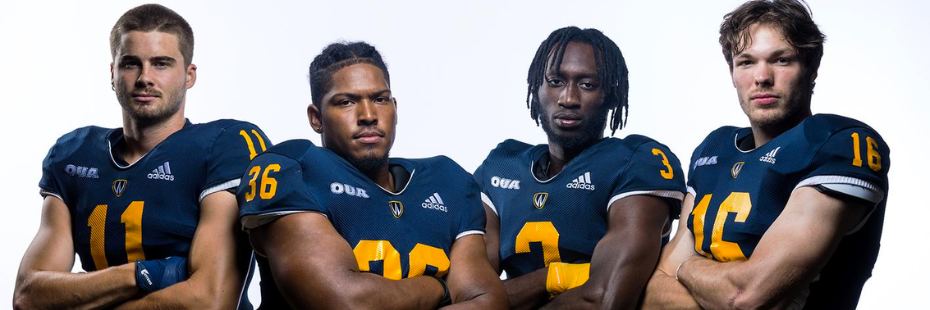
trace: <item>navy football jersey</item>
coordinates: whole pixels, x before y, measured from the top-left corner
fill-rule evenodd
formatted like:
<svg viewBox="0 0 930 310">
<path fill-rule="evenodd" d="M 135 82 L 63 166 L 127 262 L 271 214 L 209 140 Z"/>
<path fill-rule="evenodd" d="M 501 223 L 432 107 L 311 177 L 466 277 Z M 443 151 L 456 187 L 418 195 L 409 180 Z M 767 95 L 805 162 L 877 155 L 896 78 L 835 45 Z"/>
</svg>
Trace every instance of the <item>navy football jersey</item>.
<svg viewBox="0 0 930 310">
<path fill-rule="evenodd" d="M 129 165 L 121 160 L 121 154 L 113 155 L 115 145 L 123 142 L 123 129 L 110 129 L 90 126 L 78 129 L 62 136 L 50 150 L 43 163 L 43 174 L 39 186 L 43 196 L 55 196 L 68 206 L 71 217 L 73 244 L 85 271 L 94 271 L 138 260 L 160 259 L 170 256 L 188 256 L 200 214 L 200 201 L 209 194 L 236 187 L 251 158 L 271 145 L 266 136 L 255 126 L 249 123 L 232 120 L 219 120 L 210 123 L 192 124 L 188 121 L 182 129 L 172 134 L 136 162 Z"/>
<path fill-rule="evenodd" d="M 571 161 L 556 175 L 544 180 L 537 178 L 533 171 L 533 165 L 548 154 L 548 145 L 533 146 L 514 140 L 506 140 L 490 153 L 474 175 L 482 190 L 482 200 L 500 217 L 500 266 L 512 278 L 546 267 L 550 262 L 589 263 L 596 245 L 607 232 L 608 208 L 614 201 L 633 195 L 650 195 L 678 200 L 683 199 L 685 188 L 680 162 L 666 146 L 644 136 L 632 135 L 623 139 L 607 138 L 588 148 Z M 670 211 L 673 216 L 677 214 L 680 207 L 680 201 Z"/>
<path fill-rule="evenodd" d="M 811 285 L 805 307 L 812 309 L 842 309 L 855 308 L 863 283 L 870 277 L 878 252 L 888 186 L 889 148 L 880 135 L 870 127 L 856 120 L 834 115 L 818 114 L 807 118 L 797 126 L 781 134 L 762 146 L 749 150 L 741 149 L 738 145 L 745 139 L 753 140 L 751 128 L 723 127 L 711 133 L 694 151 L 687 191 L 695 197 L 695 206 L 686 223 L 694 236 L 696 252 L 722 262 L 745 260 L 750 257 L 763 235 L 784 209 L 792 192 L 798 187 L 813 186 L 832 195 L 869 202 L 874 207 L 858 227 L 844 237 L 833 256 Z"/>
<path fill-rule="evenodd" d="M 361 270 L 396 280 L 423 275 L 445 276 L 450 266 L 449 254 L 456 239 L 473 234 L 483 234 L 486 220 L 481 204 L 479 190 L 472 177 L 452 160 L 442 156 L 425 159 L 410 159 L 390 158 L 389 163 L 392 170 L 400 168 L 410 174 L 406 186 L 398 186 L 401 192 L 393 193 L 384 189 L 344 159 L 327 149 L 315 146 L 308 140 L 291 140 L 280 144 L 255 158 L 243 178 L 237 195 L 242 223 L 246 229 L 253 229 L 285 215 L 300 212 L 317 212 L 326 216 L 336 230 L 351 246 Z M 266 259 L 260 259 L 259 264 L 262 271 L 262 309 L 267 303 L 282 306 L 286 305 L 271 277 Z"/>
</svg>

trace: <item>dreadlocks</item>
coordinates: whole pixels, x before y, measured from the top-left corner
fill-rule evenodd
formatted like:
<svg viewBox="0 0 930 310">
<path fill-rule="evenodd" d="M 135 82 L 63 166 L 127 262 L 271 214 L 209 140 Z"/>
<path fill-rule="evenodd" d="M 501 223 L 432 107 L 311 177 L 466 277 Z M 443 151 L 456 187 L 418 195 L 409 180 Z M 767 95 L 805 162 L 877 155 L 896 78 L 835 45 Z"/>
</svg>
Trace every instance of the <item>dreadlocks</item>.
<svg viewBox="0 0 930 310">
<path fill-rule="evenodd" d="M 628 69 L 619 47 L 599 30 L 591 28 L 586 29 L 570 26 L 553 31 L 546 40 L 541 43 L 530 66 L 527 79 L 528 86 L 527 101 L 527 106 L 530 110 L 531 116 L 539 126 L 541 109 L 538 97 L 538 91 L 543 82 L 547 67 L 559 72 L 565 49 L 569 42 L 584 43 L 593 46 L 598 77 L 605 90 L 605 103 L 612 111 L 610 121 L 611 135 L 624 127 L 628 114 L 628 91 L 629 87 L 628 74 Z"/>
</svg>

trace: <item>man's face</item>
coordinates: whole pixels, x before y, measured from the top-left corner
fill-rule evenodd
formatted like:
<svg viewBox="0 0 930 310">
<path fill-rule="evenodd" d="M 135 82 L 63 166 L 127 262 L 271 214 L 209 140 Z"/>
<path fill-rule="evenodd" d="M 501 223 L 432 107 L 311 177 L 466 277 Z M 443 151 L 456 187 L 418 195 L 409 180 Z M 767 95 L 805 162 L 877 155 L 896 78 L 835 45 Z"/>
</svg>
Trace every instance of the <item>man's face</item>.
<svg viewBox="0 0 930 310">
<path fill-rule="evenodd" d="M 809 72 L 804 68 L 797 50 L 789 43 L 778 29 L 764 24 L 755 24 L 750 27 L 751 45 L 733 58 L 732 80 L 737 91 L 741 106 L 753 126 L 768 126 L 781 124 L 803 117 L 810 108 L 810 100 L 812 92 L 812 84 L 817 72 Z"/>
<path fill-rule="evenodd" d="M 196 68 L 193 64 L 185 66 L 183 57 L 179 51 L 177 35 L 155 31 L 148 32 L 130 31 L 121 37 L 111 69 L 111 78 L 121 106 L 133 119 L 149 123 L 157 123 L 175 115 L 182 107 L 187 89 L 193 86 L 196 78 Z"/>
<path fill-rule="evenodd" d="M 374 170 L 387 164 L 389 150 L 393 144 L 396 125 L 396 102 L 380 68 L 369 64 L 361 63 L 342 68 L 332 75 L 332 86 L 321 100 L 322 109 L 313 105 L 309 109 L 309 117 L 314 130 L 322 134 L 323 145 L 347 160 L 362 171 Z"/>
<path fill-rule="evenodd" d="M 604 105 L 605 95 L 598 78 L 593 47 L 584 43 L 570 42 L 565 48 L 559 72 L 548 66 L 544 77 L 545 81 L 539 88 L 538 95 L 541 111 L 540 118 L 543 128 L 547 135 L 549 142 L 565 148 L 575 148 L 584 146 L 602 138 L 606 123 L 606 112 L 609 108 Z M 550 59 L 554 57 L 554 53 L 550 53 Z"/>
</svg>

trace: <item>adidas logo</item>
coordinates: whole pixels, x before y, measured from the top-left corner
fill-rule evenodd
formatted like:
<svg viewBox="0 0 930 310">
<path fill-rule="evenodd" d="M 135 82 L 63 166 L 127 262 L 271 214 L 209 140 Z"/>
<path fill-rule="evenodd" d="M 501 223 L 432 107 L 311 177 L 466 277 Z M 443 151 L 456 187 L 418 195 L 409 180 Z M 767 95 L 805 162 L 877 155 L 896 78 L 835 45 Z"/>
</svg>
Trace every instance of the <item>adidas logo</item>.
<svg viewBox="0 0 930 310">
<path fill-rule="evenodd" d="M 438 193 L 435 193 L 427 199 L 421 204 L 423 208 L 430 209 L 439 210 L 444 212 L 448 212 L 447 209 Z"/>
<path fill-rule="evenodd" d="M 591 191 L 595 190 L 595 186 L 591 183 L 590 172 L 585 172 L 585 173 L 566 185 L 567 188 L 573 188 L 591 190 Z"/>
<path fill-rule="evenodd" d="M 780 148 L 781 147 L 778 147 L 773 150 L 769 152 L 764 156 L 760 158 L 760 162 L 765 162 L 773 164 L 775 164 L 776 160 L 775 157 Z"/>
<path fill-rule="evenodd" d="M 158 179 L 170 181 L 174 181 L 176 177 L 172 175 L 169 162 L 165 162 L 165 163 L 161 165 L 157 168 L 147 175 L 148 179 Z"/>
</svg>

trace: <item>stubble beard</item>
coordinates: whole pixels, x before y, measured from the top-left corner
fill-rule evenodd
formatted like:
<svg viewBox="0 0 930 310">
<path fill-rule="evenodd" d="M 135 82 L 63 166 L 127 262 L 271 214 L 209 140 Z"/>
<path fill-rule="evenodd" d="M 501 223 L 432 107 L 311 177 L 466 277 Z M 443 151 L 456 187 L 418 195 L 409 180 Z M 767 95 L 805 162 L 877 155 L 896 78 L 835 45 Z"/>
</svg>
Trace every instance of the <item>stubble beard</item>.
<svg viewBox="0 0 930 310">
<path fill-rule="evenodd" d="M 181 87 L 172 92 L 166 92 L 146 91 L 149 93 L 156 93 L 161 95 L 153 102 L 139 104 L 133 103 L 131 91 L 124 91 L 122 87 L 117 86 L 117 93 L 118 100 L 124 111 L 126 111 L 132 119 L 141 124 L 156 124 L 161 123 L 172 117 L 181 109 L 181 105 L 186 95 L 185 89 Z"/>
</svg>

